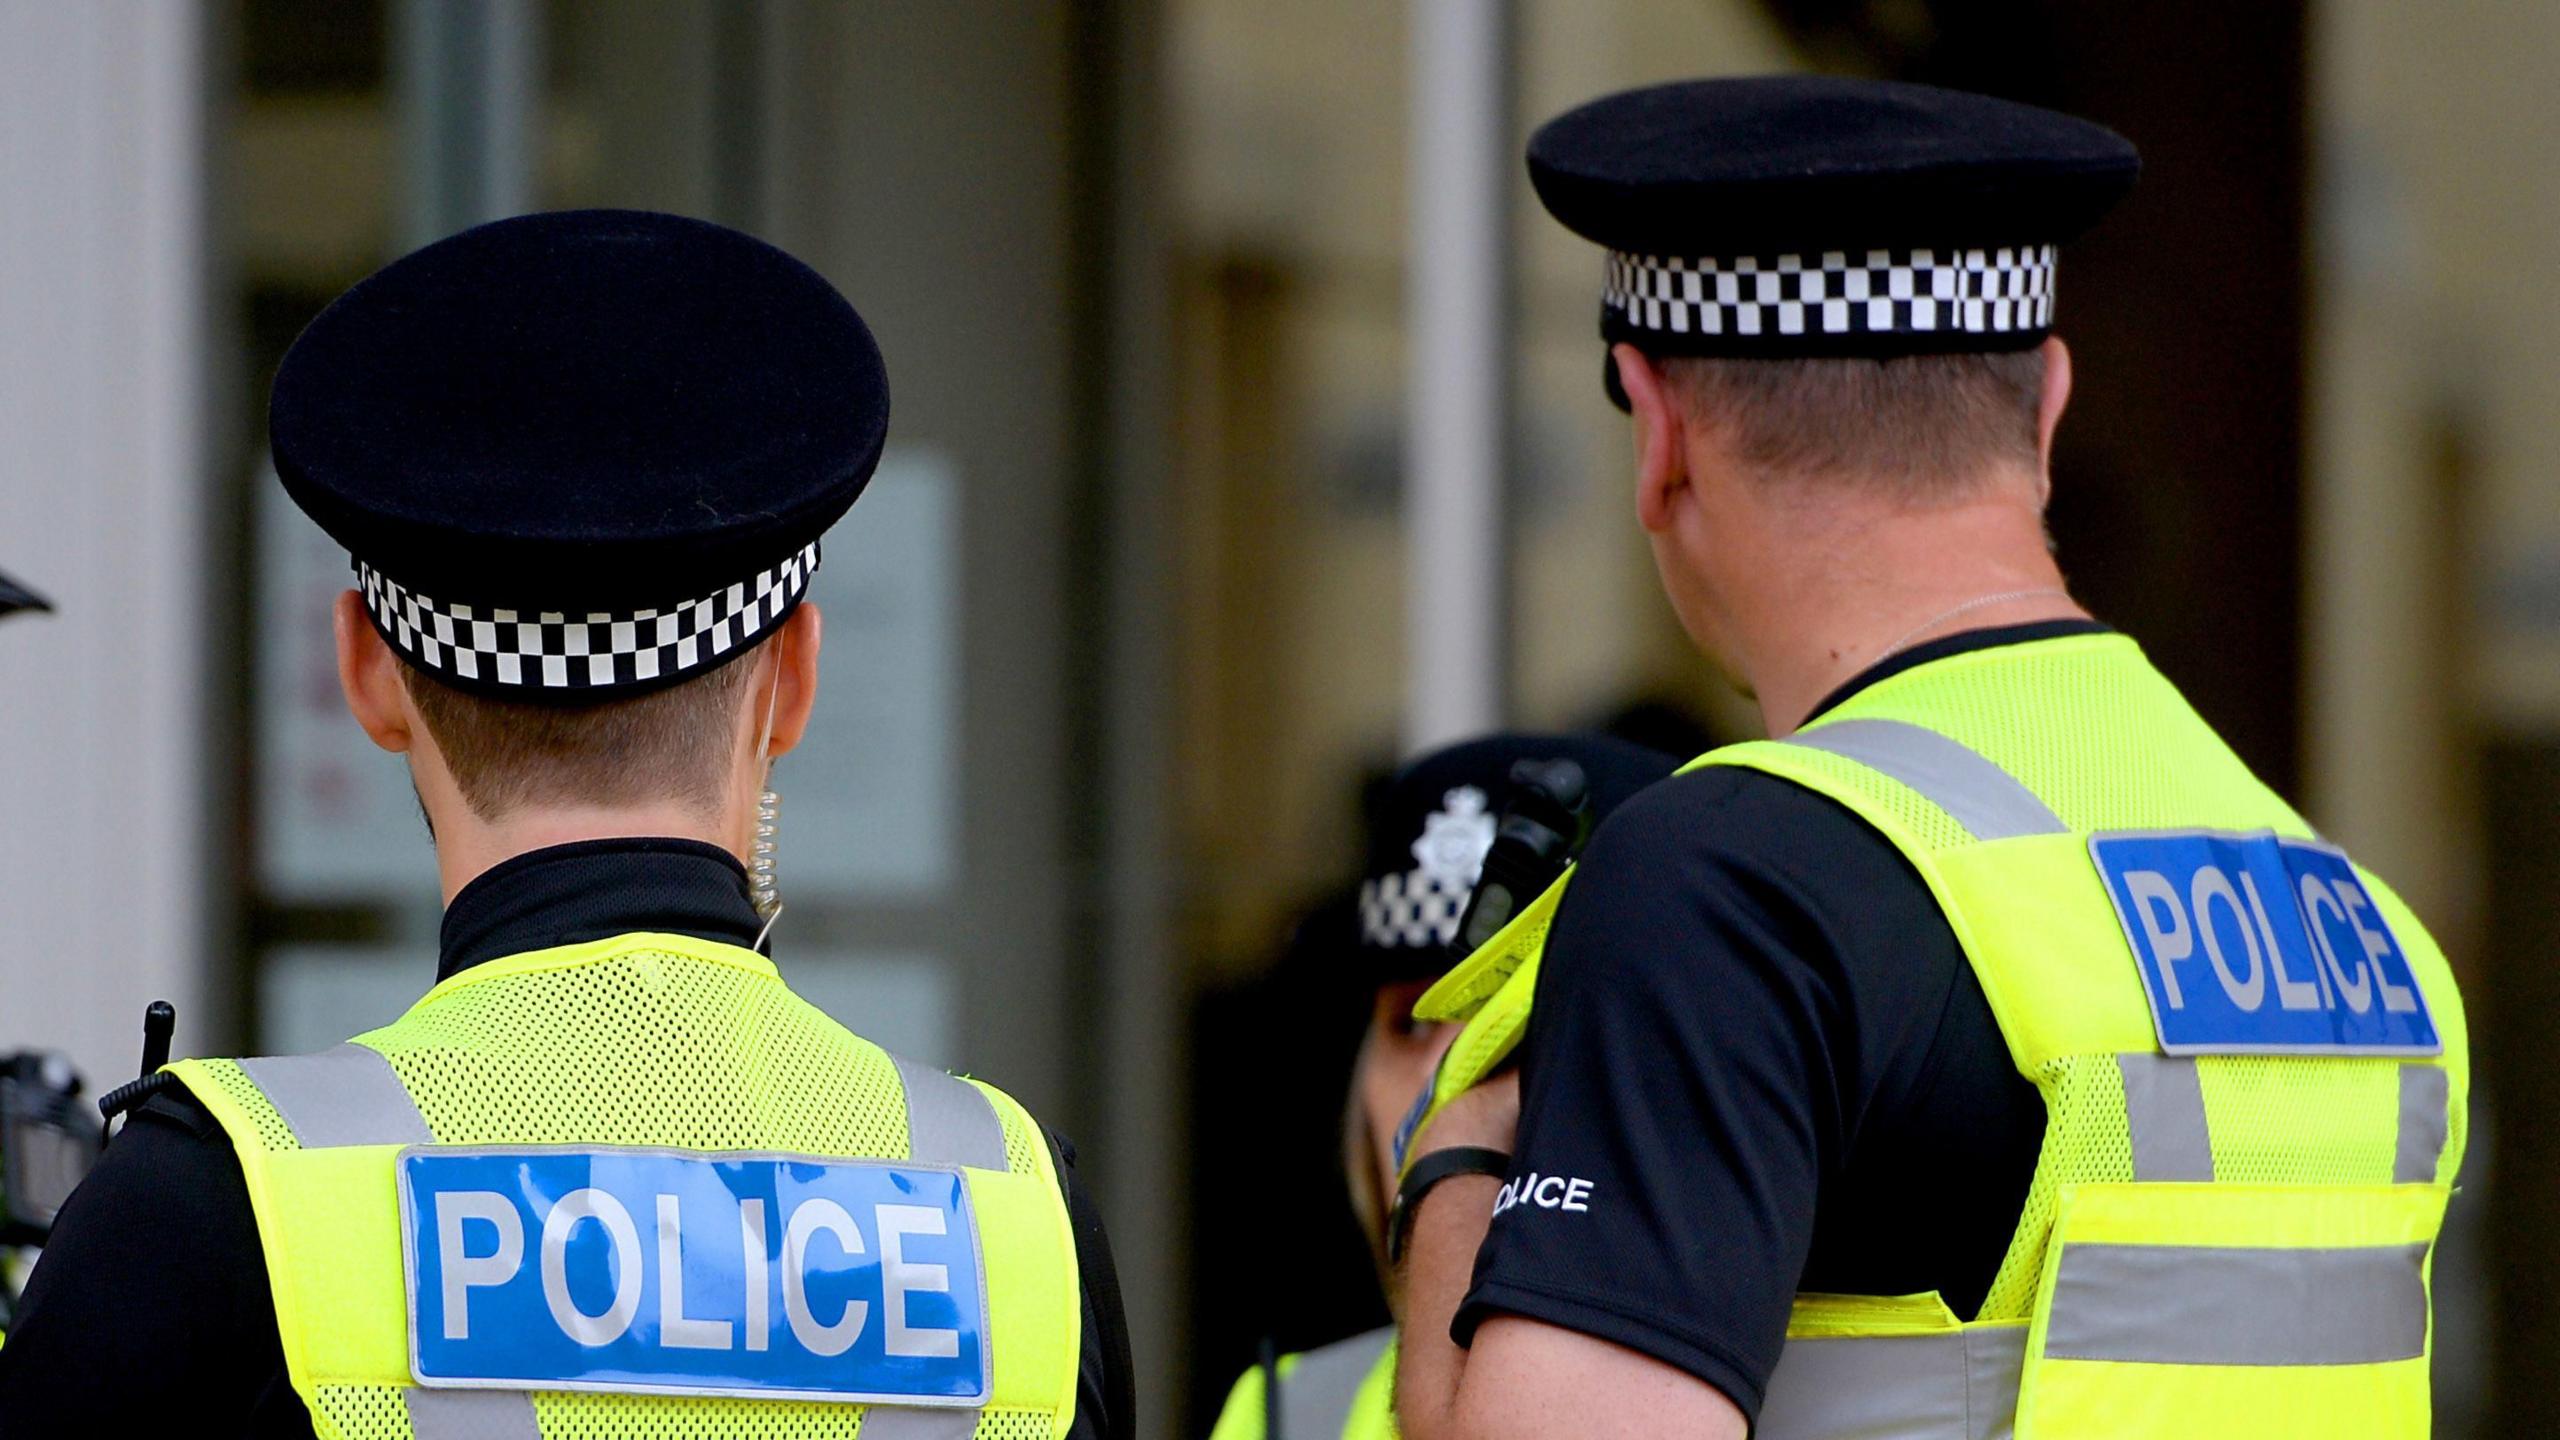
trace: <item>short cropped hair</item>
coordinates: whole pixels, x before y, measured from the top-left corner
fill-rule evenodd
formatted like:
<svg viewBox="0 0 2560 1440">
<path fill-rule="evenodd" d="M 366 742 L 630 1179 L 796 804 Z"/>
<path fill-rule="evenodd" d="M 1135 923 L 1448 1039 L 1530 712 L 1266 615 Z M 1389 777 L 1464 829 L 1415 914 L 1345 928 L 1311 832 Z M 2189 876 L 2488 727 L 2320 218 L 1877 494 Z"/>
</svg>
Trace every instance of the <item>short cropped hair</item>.
<svg viewBox="0 0 2560 1440">
<path fill-rule="evenodd" d="M 1887 359 L 1827 358 L 1755 359 L 1672 357 L 1660 362 L 1674 395 L 1696 422 L 1712 427 L 1743 463 L 1773 479 L 1786 482 L 1843 481 L 1873 485 L 1900 499 L 1924 503 L 1957 495 L 1995 466 L 2038 463 L 2044 360 L 2039 350 L 1982 354 L 1934 354 Z"/>
<path fill-rule="evenodd" d="M 575 803 L 607 806 L 673 800 L 707 808 L 719 804 L 736 742 L 736 720 L 752 664 L 742 658 L 656 691 L 594 703 L 566 705 L 467 693 L 435 678 L 402 658 L 402 671 L 409 693 L 471 810 L 485 820 L 494 820 L 530 804 Z"/>
</svg>

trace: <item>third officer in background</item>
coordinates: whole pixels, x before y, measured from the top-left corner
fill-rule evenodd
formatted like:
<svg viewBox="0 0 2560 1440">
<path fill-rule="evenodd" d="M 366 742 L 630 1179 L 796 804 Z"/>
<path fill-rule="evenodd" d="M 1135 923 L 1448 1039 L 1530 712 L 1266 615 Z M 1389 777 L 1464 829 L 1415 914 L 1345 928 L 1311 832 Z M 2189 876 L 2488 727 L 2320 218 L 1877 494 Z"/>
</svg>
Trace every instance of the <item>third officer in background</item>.
<svg viewBox="0 0 2560 1440">
<path fill-rule="evenodd" d="M 1596 822 L 1644 787 L 1668 776 L 1677 763 L 1668 755 L 1606 736 L 1499 734 L 1450 745 L 1410 761 L 1390 778 L 1366 815 L 1367 852 L 1358 894 L 1356 943 L 1319 957 L 1320 963 L 1357 967 L 1367 1008 L 1343 1113 L 1342 1160 L 1353 1206 L 1384 1285 L 1393 1280 L 1385 1221 L 1396 1178 L 1391 1144 L 1405 1114 L 1455 1034 L 1456 1026 L 1415 1021 L 1413 1003 L 1449 967 L 1451 940 L 1496 837 L 1497 820 L 1512 798 L 1514 765 L 1571 763 L 1580 778 L 1588 820 Z M 1275 1356 L 1237 1380 L 1210 1440 L 1389 1440 L 1395 1433 L 1391 1399 L 1395 1331 L 1387 1326 L 1300 1354 Z M 1288 1079 L 1320 1088 L 1334 1077 L 1309 1074 Z"/>
<path fill-rule="evenodd" d="M 883 358 L 854 308 L 808 266 L 749 236 L 678 216 L 591 210 L 506 219 L 430 245 L 359 284 L 315 319 L 281 363 L 270 412 L 276 468 L 294 500 L 351 553 L 356 584 L 336 601 L 337 667 L 354 725 L 407 760 L 430 830 L 446 910 L 422 999 L 391 1023 L 317 1055 L 191 1060 L 169 1068 L 64 1210 L 0 1363 L 0 1428 L 13 1435 L 313 1435 L 361 1440 L 594 1437 L 995 1440 L 1130 1435 L 1128 1352 L 1109 1254 L 1066 1150 L 1003 1091 L 886 1053 L 792 993 L 766 948 L 780 902 L 770 867 L 771 766 L 806 734 L 817 698 L 820 614 L 806 599 L 825 533 L 855 503 L 883 453 L 890 406 Z"/>
<path fill-rule="evenodd" d="M 2441 952 L 2409 909 L 2251 774 L 2129 637 L 2094 621 L 2068 592 L 2044 530 L 2052 442 L 2071 390 L 2070 355 L 2054 337 L 2056 254 L 2132 185 L 2135 151 L 2109 131 L 2053 112 L 1925 87 L 1800 76 L 1675 84 L 1601 99 L 1546 125 L 1530 143 L 1530 175 L 1551 213 L 1607 250 L 1602 318 L 1613 394 L 1632 416 L 1636 506 L 1674 610 L 1707 658 L 1757 700 L 1771 739 L 1720 749 L 1612 817 L 1564 883 L 1424 998 L 1424 1017 L 1466 1017 L 1400 1185 L 1409 1246 L 1397 1408 L 1407 1436 L 1878 1436 L 1933 1440 L 2425 1435 L 2429 1426 L 2430 1255 L 2464 1143 L 2468 1074 L 2463 1009 Z"/>
</svg>

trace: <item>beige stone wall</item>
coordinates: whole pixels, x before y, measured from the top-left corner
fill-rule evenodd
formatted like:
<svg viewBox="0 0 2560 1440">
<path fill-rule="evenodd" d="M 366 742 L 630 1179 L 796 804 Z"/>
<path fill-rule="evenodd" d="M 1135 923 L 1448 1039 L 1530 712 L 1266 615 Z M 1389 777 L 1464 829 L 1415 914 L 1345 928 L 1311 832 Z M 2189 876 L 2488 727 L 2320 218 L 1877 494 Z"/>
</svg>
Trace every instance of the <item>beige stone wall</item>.
<svg viewBox="0 0 2560 1440">
<path fill-rule="evenodd" d="M 1352 799 L 1362 769 L 1394 759 L 1403 681 L 1403 543 L 1397 481 L 1405 373 L 1403 288 L 1408 148 L 1405 7 L 1346 0 L 1275 6 L 1244 0 L 1178 0 L 1167 22 L 1168 121 L 1185 283 L 1176 338 L 1183 371 L 1181 748 L 1178 775 L 1196 952 L 1239 966 L 1258 959 L 1292 904 L 1355 863 Z M 1650 558 L 1632 518 L 1626 431 L 1599 391 L 1598 251 L 1548 221 L 1521 180 L 1513 208 L 1518 270 L 1520 472 L 1514 494 L 1512 721 L 1545 727 L 1583 723 L 1641 692 L 1668 692 L 1748 724 L 1687 648 L 1657 591 Z M 1736 1 L 1670 6 L 1625 0 L 1532 0 L 1519 6 L 1516 138 L 1570 104 L 1617 88 L 1688 75 L 1783 68 L 1788 56 L 1756 8 Z"/>
<path fill-rule="evenodd" d="M 2417 907 L 2462 947 L 2478 921 L 2479 843 L 2469 752 L 2480 726 L 2543 732 L 2560 725 L 2560 220 L 2560 118 L 2548 98 L 2560 61 L 2560 7 L 2459 0 L 2414 7 L 2385 0 L 2331 0 L 2314 7 L 2310 415 L 2307 735 L 2309 803 L 2321 823 L 2401 884 Z"/>
</svg>

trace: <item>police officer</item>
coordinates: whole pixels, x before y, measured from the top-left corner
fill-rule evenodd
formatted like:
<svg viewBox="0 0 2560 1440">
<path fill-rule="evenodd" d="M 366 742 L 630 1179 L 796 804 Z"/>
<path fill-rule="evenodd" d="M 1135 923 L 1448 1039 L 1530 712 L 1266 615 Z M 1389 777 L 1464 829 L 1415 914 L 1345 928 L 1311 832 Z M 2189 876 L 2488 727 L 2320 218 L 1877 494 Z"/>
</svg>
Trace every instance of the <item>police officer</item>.
<svg viewBox="0 0 2560 1440">
<path fill-rule="evenodd" d="M 2068 351 L 2052 336 L 2056 247 L 2095 222 L 2135 178 L 2135 151 L 2106 129 L 2037 109 L 1931 88 L 1819 77 L 1675 83 L 1597 100 L 1542 127 L 1528 150 L 1536 192 L 1559 221 L 1608 250 L 1602 317 L 1613 395 L 1633 418 L 1637 505 L 1674 610 L 1708 659 L 1756 699 L 1772 739 L 1720 749 L 1601 826 L 1574 874 L 1424 998 L 1424 1017 L 1466 1017 L 1398 1191 L 1409 1233 L 1397 1409 L 1414 1440 L 1523 1436 L 1991 1437 L 2423 1436 L 2428 1426 L 2429 1254 L 2463 1145 L 2468 1076 L 2462 1006 L 2439 950 L 2409 909 L 2255 778 L 2126 636 L 2093 621 L 2068 593 L 2043 529 L 2051 442 L 2072 384 Z"/>
<path fill-rule="evenodd" d="M 880 354 L 858 314 L 813 270 L 749 236 L 674 216 L 596 210 L 506 219 L 431 245 L 358 284 L 310 325 L 280 366 L 270 410 L 275 464 L 291 496 L 352 554 L 356 584 L 336 605 L 339 670 L 353 718 L 382 748 L 406 754 L 432 831 L 446 908 L 431 990 L 394 1023 L 319 1055 L 178 1063 L 66 1208 L 0 1366 L 0 1412 L 12 1433 L 494 1436 L 633 1435 L 1094 1436 L 1130 1434 L 1128 1357 L 1108 1252 L 1065 1150 L 1002 1091 L 882 1052 L 792 994 L 762 950 L 778 901 L 759 826 L 771 764 L 803 737 L 816 696 L 821 618 L 804 600 L 825 531 L 853 504 L 881 457 L 889 400 Z"/>
<path fill-rule="evenodd" d="M 1392 1280 L 1385 1221 L 1396 1178 L 1391 1141 L 1457 1030 L 1453 1025 L 1415 1021 L 1411 1010 L 1425 988 L 1447 970 L 1451 940 L 1495 838 L 1497 818 L 1511 799 L 1515 764 L 1572 763 L 1583 782 L 1589 815 L 1595 820 L 1675 768 L 1673 757 L 1605 736 L 1502 734 L 1459 743 L 1426 754 L 1399 769 L 1370 807 L 1366 862 L 1358 893 L 1358 930 L 1351 954 L 1322 957 L 1334 964 L 1357 966 L 1364 979 L 1365 1027 L 1352 1069 L 1342 1135 L 1342 1159 L 1353 1209 L 1369 1239 L 1382 1284 Z M 1210 1440 L 1385 1440 L 1395 1434 L 1390 1394 L 1394 1363 L 1393 1329 L 1387 1326 L 1302 1354 L 1276 1356 L 1236 1381 Z"/>
</svg>

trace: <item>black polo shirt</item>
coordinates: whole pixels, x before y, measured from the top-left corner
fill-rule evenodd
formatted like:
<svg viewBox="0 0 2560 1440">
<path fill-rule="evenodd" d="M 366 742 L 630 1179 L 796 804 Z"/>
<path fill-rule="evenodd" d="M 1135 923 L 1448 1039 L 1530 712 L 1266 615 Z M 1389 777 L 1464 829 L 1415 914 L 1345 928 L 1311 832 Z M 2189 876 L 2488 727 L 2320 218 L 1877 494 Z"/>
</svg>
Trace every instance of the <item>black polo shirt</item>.
<svg viewBox="0 0 2560 1440">
<path fill-rule="evenodd" d="M 1596 833 L 1553 922 L 1521 1057 L 1522 1109 L 1512 1177 L 1560 1177 L 1542 1190 L 1560 1203 L 1511 1205 L 1494 1218 L 1453 1331 L 1462 1345 L 1489 1313 L 1513 1313 L 1625 1345 L 1699 1377 L 1755 1419 L 1798 1291 L 1882 1295 L 1938 1291 L 1961 1317 L 1978 1310 L 2010 1242 L 2041 1144 L 2046 1114 L 2037 1090 L 2016 1071 L 1981 986 L 1926 885 L 1893 844 L 1839 803 L 1767 773 L 1718 765 L 1658 783 L 1613 813 Z M 2104 629 L 2088 621 L 2059 621 L 1965 632 L 1889 657 L 1828 697 L 1817 716 L 1877 680 L 1953 654 Z"/>
<path fill-rule="evenodd" d="M 289 1381 L 251 1203 L 229 1138 L 185 1088 L 169 1085 L 143 1104 L 65 1206 L 0 1353 L 0 1435 L 146 1434 L 310 1438 L 313 1422 Z M 443 919 L 437 979 L 497 957 L 647 930 L 751 947 L 760 929 L 741 866 L 726 851 L 687 840 L 635 839 L 585 842 L 536 851 L 496 866 L 458 893 Z M 1083 1273 L 1084 1321 L 1075 1436 L 1112 1440 L 1132 1435 L 1133 1375 L 1114 1265 L 1098 1216 L 1075 1174 L 1072 1148 L 1051 1135 Z"/>
</svg>

